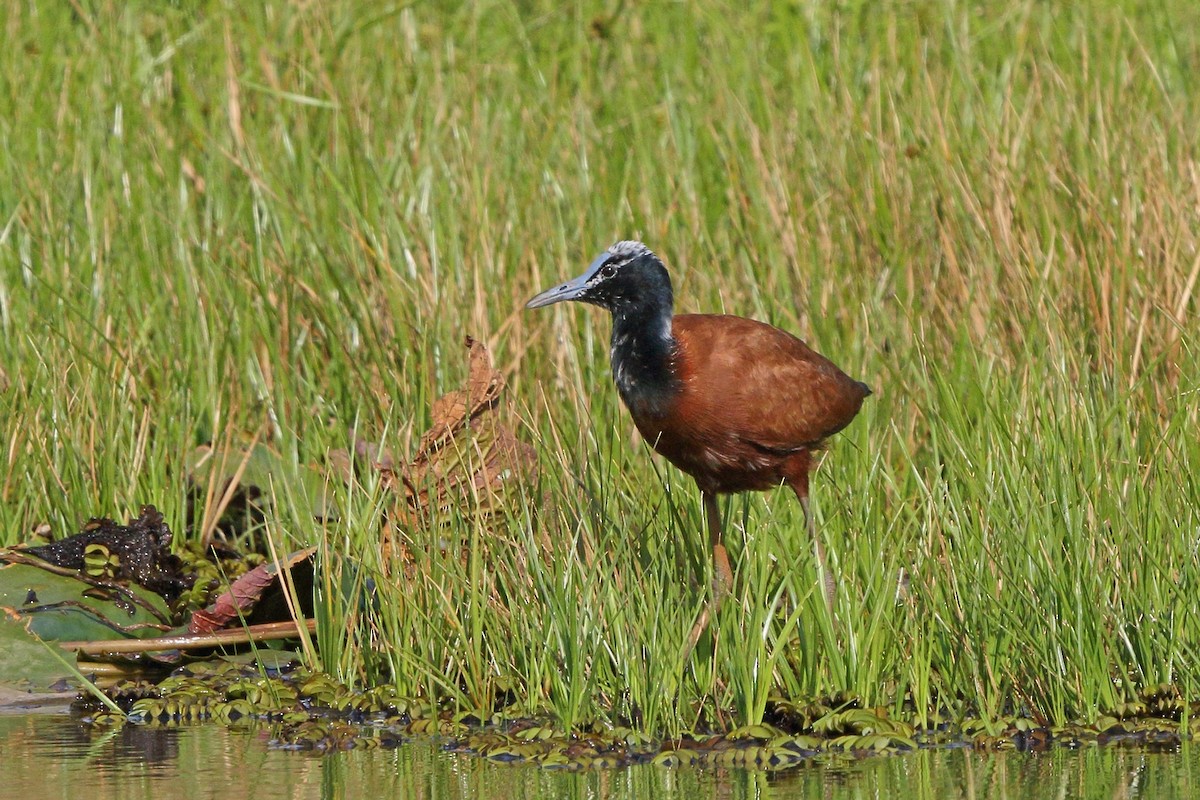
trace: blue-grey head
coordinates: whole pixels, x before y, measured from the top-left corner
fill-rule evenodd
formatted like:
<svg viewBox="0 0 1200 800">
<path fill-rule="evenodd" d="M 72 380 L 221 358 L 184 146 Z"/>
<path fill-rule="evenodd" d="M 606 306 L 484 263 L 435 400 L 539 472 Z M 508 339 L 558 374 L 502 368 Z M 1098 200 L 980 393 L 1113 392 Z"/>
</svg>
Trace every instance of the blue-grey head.
<svg viewBox="0 0 1200 800">
<path fill-rule="evenodd" d="M 571 280 L 540 293 L 526 304 L 527 308 L 537 308 L 568 300 L 590 303 L 606 309 L 618 316 L 642 311 L 670 317 L 673 300 L 670 278 L 661 260 L 643 243 L 636 241 L 619 241 L 595 258 L 584 273 Z"/>
</svg>

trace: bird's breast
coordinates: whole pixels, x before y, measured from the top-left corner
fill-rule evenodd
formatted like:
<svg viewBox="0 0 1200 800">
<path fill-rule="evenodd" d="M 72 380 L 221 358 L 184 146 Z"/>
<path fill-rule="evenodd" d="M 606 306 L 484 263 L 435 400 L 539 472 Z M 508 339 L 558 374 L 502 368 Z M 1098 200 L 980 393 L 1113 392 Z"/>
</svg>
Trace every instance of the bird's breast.
<svg viewBox="0 0 1200 800">
<path fill-rule="evenodd" d="M 668 414 L 681 389 L 674 366 L 674 342 L 670 335 L 669 323 L 664 328 L 660 320 L 656 323 L 660 330 L 653 332 L 654 325 L 633 328 L 627 321 L 615 325 L 610 352 L 613 379 L 622 400 L 635 417 L 661 417 Z"/>
</svg>

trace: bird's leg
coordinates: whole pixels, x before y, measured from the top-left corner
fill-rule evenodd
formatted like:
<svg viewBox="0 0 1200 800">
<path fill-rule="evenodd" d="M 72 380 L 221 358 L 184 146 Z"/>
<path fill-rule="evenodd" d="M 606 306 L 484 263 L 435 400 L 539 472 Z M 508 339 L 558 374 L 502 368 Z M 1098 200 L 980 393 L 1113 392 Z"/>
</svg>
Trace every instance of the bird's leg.
<svg viewBox="0 0 1200 800">
<path fill-rule="evenodd" d="M 714 572 L 714 597 L 718 600 L 732 589 L 733 581 L 733 576 L 726 548 L 723 542 L 723 534 L 719 507 L 716 494 L 708 492 L 702 492 L 702 500 L 704 507 L 712 552 Z"/>
<path fill-rule="evenodd" d="M 815 519 L 811 512 L 807 490 L 803 492 L 796 488 L 796 492 L 803 510 L 808 532 L 814 544 L 818 570 L 818 579 L 822 586 L 824 597 L 828 611 L 832 615 L 834 608 L 836 593 L 836 581 L 827 566 L 823 544 L 816 530 Z"/>
<path fill-rule="evenodd" d="M 821 586 L 828 611 L 832 618 L 836 594 L 836 582 L 826 563 L 823 543 L 816 529 L 815 519 L 810 508 L 809 495 L 809 474 L 812 464 L 810 452 L 803 452 L 792 464 L 792 470 L 787 479 L 788 484 L 798 498 L 803 510 L 807 531 L 813 543 L 817 562 L 818 580 Z"/>
<path fill-rule="evenodd" d="M 733 577 L 727 551 L 724 545 L 719 508 L 716 495 L 702 490 L 702 498 L 712 551 L 712 559 L 714 575 L 712 596 L 705 604 L 689 635 L 684 655 L 685 661 L 716 613 L 725 595 L 732 591 Z"/>
</svg>

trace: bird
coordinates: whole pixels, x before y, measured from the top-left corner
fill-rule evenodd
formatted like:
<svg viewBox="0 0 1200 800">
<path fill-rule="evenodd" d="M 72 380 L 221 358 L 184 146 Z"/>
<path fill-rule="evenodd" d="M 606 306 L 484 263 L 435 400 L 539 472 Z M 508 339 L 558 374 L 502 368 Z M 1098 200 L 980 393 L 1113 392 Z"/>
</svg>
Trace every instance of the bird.
<svg viewBox="0 0 1200 800">
<path fill-rule="evenodd" d="M 733 576 L 723 536 L 718 496 L 788 486 L 799 500 L 815 550 L 827 605 L 832 613 L 835 590 L 809 504 L 810 478 L 818 449 L 853 420 L 872 391 L 865 383 L 854 379 L 791 333 L 759 321 L 726 314 L 675 314 L 672 282 L 662 259 L 641 241 L 615 242 L 593 260 L 581 275 L 536 295 L 525 304 L 530 310 L 569 300 L 589 303 L 612 313 L 610 360 L 615 386 L 639 433 L 657 453 L 695 480 L 700 490 L 712 554 L 714 603 L 706 608 L 689 638 L 692 646 L 723 596 L 732 590 Z"/>
</svg>

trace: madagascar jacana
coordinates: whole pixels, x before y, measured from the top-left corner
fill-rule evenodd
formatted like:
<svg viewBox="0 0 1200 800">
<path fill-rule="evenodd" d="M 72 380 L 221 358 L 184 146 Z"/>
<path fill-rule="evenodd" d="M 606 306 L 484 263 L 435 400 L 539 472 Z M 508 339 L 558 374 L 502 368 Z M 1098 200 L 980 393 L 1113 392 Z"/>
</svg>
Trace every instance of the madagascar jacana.
<svg viewBox="0 0 1200 800">
<path fill-rule="evenodd" d="M 827 603 L 832 604 L 833 584 L 809 506 L 809 475 L 814 463 L 813 454 L 825 440 L 850 423 L 871 391 L 864 383 L 852 379 L 797 337 L 771 325 L 736 316 L 701 314 L 673 315 L 673 287 L 663 262 L 640 241 L 620 241 L 598 256 L 581 276 L 536 295 L 525 307 L 536 308 L 571 299 L 605 307 L 614 317 L 610 352 L 614 382 L 640 433 L 658 453 L 695 479 L 700 488 L 713 552 L 717 599 L 732 586 L 732 573 L 723 541 L 717 495 L 789 485 L 800 501 L 815 546 Z"/>
</svg>

